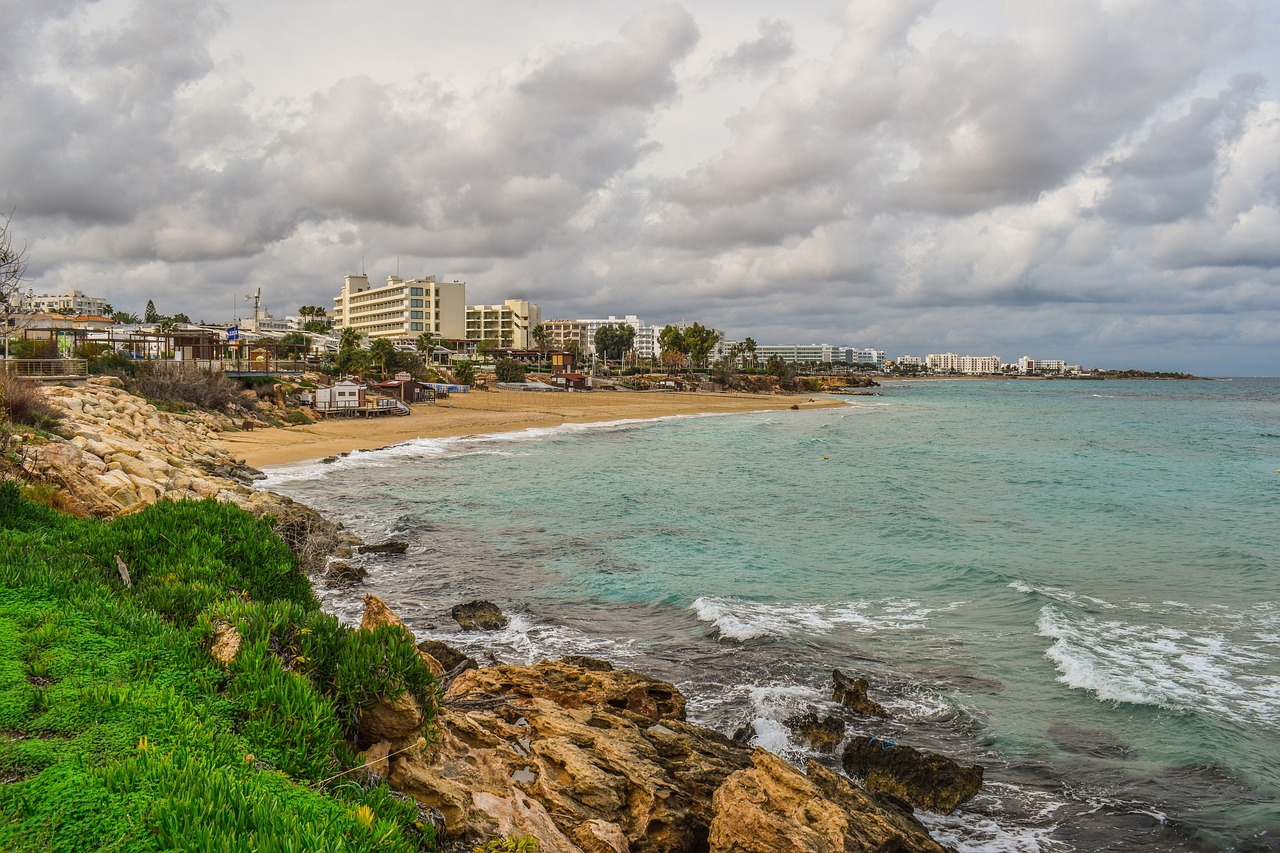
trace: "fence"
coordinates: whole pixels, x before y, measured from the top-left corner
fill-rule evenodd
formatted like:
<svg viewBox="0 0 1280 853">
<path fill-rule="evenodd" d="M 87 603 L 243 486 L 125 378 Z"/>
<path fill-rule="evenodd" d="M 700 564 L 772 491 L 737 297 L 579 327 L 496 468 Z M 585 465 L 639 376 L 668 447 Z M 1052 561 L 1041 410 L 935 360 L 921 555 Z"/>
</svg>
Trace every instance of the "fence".
<svg viewBox="0 0 1280 853">
<path fill-rule="evenodd" d="M 32 378 L 75 377 L 87 376 L 87 359 L 60 359 L 16 359 L 0 360 L 0 365 L 8 372 L 19 376 Z"/>
</svg>

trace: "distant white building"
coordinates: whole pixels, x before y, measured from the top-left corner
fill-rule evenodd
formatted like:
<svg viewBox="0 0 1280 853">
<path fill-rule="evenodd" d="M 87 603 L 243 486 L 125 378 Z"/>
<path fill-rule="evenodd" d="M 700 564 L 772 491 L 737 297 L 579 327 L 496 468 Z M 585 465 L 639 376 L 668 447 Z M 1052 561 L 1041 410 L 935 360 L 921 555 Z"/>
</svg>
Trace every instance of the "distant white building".
<svg viewBox="0 0 1280 853">
<path fill-rule="evenodd" d="M 434 337 L 448 339 L 466 339 L 466 319 L 465 282 L 458 281 L 450 282 L 437 281 L 435 276 L 406 281 L 396 276 L 389 276 L 386 285 L 372 287 L 366 274 L 345 276 L 341 293 L 334 300 L 334 309 L 331 314 L 335 329 L 354 328 L 371 338 L 414 339 L 424 332 Z"/>
<path fill-rule="evenodd" d="M 637 357 L 642 360 L 655 360 L 661 355 L 661 348 L 657 338 L 661 327 L 645 324 L 637 315 L 626 315 L 620 318 L 612 315 L 607 318 L 599 319 L 581 319 L 574 321 L 582 327 L 581 333 L 587 342 L 587 353 L 595 354 L 595 336 L 599 329 L 607 325 L 623 324 L 631 327 L 635 332 L 632 347 Z"/>
<path fill-rule="evenodd" d="M 886 352 L 870 348 L 842 348 L 843 362 L 860 367 L 869 367 L 878 370 L 884 370 L 886 359 Z"/>
<path fill-rule="evenodd" d="M 926 356 L 925 361 L 925 366 L 929 372 L 940 373 L 944 373 L 959 372 L 960 368 L 959 362 L 960 356 L 954 353 L 945 353 L 941 354 L 931 353 Z"/>
<path fill-rule="evenodd" d="M 1001 372 L 1002 363 L 999 356 L 961 356 L 959 369 L 961 373 L 971 375 L 996 374 Z"/>
<path fill-rule="evenodd" d="M 896 358 L 896 364 L 901 367 L 913 367 L 918 368 L 922 366 L 922 361 L 918 356 L 908 355 L 904 355 Z"/>
<path fill-rule="evenodd" d="M 836 362 L 843 362 L 845 358 L 842 348 L 828 344 L 792 345 L 756 345 L 756 359 L 758 363 L 766 363 L 775 357 L 788 364 L 830 364 Z"/>
<path fill-rule="evenodd" d="M 1021 375 L 1068 375 L 1082 373 L 1081 365 L 1070 365 L 1059 359 L 1034 359 L 1029 356 L 1022 356 L 1017 363 L 1017 372 Z"/>
<path fill-rule="evenodd" d="M 500 347 L 527 350 L 534 346 L 531 330 L 542 323 L 541 307 L 526 300 L 510 299 L 501 304 L 489 305 L 467 305 L 466 310 L 466 339 L 477 341 L 497 341 Z"/>
<path fill-rule="evenodd" d="M 76 314 L 105 316 L 109 305 L 103 297 L 90 296 L 78 290 L 69 290 L 62 294 L 47 294 L 35 295 L 23 300 L 24 308 L 32 313 L 52 313 L 68 315 Z"/>
</svg>

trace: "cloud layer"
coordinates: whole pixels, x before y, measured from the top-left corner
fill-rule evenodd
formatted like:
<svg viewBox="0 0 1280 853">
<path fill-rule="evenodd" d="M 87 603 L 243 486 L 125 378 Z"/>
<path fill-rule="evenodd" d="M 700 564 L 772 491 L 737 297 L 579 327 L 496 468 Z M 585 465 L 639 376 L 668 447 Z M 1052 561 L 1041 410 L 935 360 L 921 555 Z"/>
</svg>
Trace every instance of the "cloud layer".
<svg viewBox="0 0 1280 853">
<path fill-rule="evenodd" d="M 549 317 L 636 313 L 657 322 L 693 318 L 763 342 L 829 341 L 909 353 L 954 351 L 1222 373 L 1277 373 L 1280 363 L 1280 106 L 1275 97 L 1274 23 L 1252 2 L 1021 3 L 1001 9 L 975 3 L 968 18 L 946 2 L 879 0 L 829 8 L 617 4 L 616 20 L 575 25 L 569 4 L 548 3 L 504 21 L 507 53 L 472 60 L 463 49 L 396 53 L 394 63 L 343 56 L 338 77 L 324 73 L 323 45 L 260 43 L 262 22 L 246 2 L 52 2 L 0 6 L 11 49 L 0 57 L 0 202 L 31 249 L 31 287 L 50 292 L 76 287 L 135 311 L 150 297 L 163 310 L 221 321 L 257 286 L 277 314 L 330 300 L 348 271 L 465 277 L 472 300 L 535 297 Z M 306 84 L 259 70 L 263 54 L 314 71 Z M 376 10 L 391 28 L 425 5 L 385 0 Z M 339 14 L 318 0 L 309 16 Z"/>
</svg>

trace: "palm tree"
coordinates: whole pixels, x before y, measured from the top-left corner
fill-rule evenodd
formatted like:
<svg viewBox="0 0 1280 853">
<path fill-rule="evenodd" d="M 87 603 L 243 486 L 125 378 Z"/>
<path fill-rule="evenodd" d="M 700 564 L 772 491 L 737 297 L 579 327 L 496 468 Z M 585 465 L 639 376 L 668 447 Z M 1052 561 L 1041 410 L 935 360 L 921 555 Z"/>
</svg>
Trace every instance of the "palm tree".
<svg viewBox="0 0 1280 853">
<path fill-rule="evenodd" d="M 339 341 L 339 349 L 360 348 L 364 333 L 352 327 L 346 327 L 341 330 Z"/>
<path fill-rule="evenodd" d="M 369 350 L 369 356 L 381 366 L 381 375 L 385 379 L 387 375 L 387 364 L 389 360 L 394 361 L 396 354 L 395 346 L 389 339 L 383 338 L 379 338 L 371 343 Z"/>
</svg>

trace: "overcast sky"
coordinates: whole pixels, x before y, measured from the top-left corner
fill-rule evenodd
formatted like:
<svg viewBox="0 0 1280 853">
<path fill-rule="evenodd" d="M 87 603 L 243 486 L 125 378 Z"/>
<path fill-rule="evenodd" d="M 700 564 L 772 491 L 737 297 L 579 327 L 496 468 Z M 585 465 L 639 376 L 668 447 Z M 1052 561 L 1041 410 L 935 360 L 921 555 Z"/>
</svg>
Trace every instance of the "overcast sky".
<svg viewBox="0 0 1280 853">
<path fill-rule="evenodd" d="M 470 303 L 532 298 L 550 319 L 637 313 L 647 322 L 698 321 L 762 343 L 827 343 L 883 348 L 891 356 L 944 351 L 1231 375 L 1280 375 L 1280 15 L 1274 2 L 1154 0 L 935 0 L 633 2 L 629 0 L 365 0 L 0 0 L 0 203 L 30 251 L 30 285 L 38 293 L 78 288 L 139 314 L 150 297 L 160 311 L 218 322 L 245 313 L 243 296 L 257 290 L 277 317 L 332 300 L 346 273 L 463 278 Z"/>
</svg>

